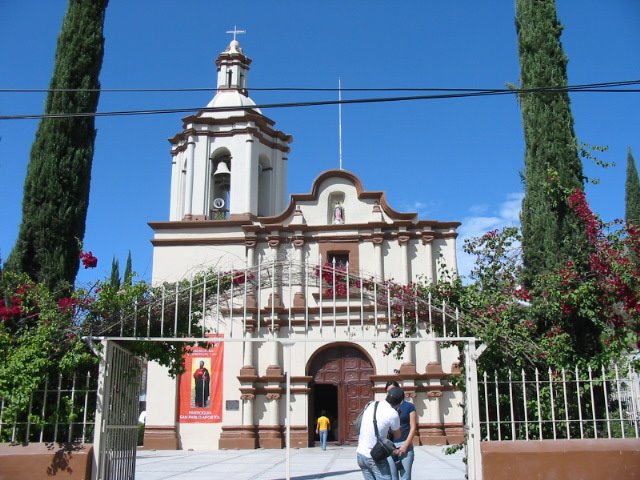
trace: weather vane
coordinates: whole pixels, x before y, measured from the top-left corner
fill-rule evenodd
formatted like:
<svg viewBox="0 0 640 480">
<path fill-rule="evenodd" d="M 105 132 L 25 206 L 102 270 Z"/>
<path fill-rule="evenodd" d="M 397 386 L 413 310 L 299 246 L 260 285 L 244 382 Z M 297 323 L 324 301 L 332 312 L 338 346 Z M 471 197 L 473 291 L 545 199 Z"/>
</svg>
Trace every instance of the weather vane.
<svg viewBox="0 0 640 480">
<path fill-rule="evenodd" d="M 241 30 L 237 29 L 237 25 L 236 27 L 235 25 L 233 30 L 226 31 L 227 34 L 233 34 L 233 39 L 235 42 L 237 34 L 245 34 L 246 32 L 246 30 Z"/>
</svg>

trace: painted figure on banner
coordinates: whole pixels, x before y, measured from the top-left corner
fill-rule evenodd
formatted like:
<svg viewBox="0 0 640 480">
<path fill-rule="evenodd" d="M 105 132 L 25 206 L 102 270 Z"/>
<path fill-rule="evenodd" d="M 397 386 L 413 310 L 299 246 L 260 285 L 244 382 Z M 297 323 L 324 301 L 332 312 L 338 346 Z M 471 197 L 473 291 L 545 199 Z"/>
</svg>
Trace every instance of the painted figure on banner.
<svg viewBox="0 0 640 480">
<path fill-rule="evenodd" d="M 199 368 L 195 370 L 193 375 L 194 381 L 194 402 L 196 407 L 205 407 L 207 406 L 210 393 L 210 382 L 211 378 L 209 372 L 205 366 L 205 362 L 201 360 L 199 363 Z"/>
</svg>

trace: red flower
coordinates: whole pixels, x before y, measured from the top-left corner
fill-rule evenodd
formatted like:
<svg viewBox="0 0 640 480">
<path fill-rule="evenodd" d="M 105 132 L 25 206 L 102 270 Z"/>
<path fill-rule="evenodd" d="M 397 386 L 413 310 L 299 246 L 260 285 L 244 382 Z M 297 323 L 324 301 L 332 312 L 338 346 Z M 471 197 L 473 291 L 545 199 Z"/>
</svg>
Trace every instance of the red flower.
<svg viewBox="0 0 640 480">
<path fill-rule="evenodd" d="M 93 255 L 91 251 L 87 252 L 80 252 L 79 258 L 81 259 L 82 265 L 83 265 L 85 269 L 90 268 L 94 268 L 97 266 L 98 258 Z"/>
<path fill-rule="evenodd" d="M 31 284 L 21 284 L 16 290 L 16 294 L 19 295 L 24 295 L 29 289 L 33 287 L 33 285 Z"/>
<path fill-rule="evenodd" d="M 14 317 L 23 313 L 23 310 L 20 301 L 20 299 L 13 295 L 12 300 L 13 304 L 7 305 L 3 299 L 0 299 L 0 317 L 3 321 L 7 321 Z"/>
<path fill-rule="evenodd" d="M 551 338 L 558 335 L 562 333 L 562 329 L 560 327 L 556 326 L 555 326 L 550 329 L 550 330 L 546 335 L 547 338 Z"/>
<path fill-rule="evenodd" d="M 77 303 L 75 299 L 70 297 L 64 297 L 59 299 L 57 303 L 58 305 L 59 310 L 65 313 L 69 313 L 73 311 L 73 309 L 76 304 Z"/>
<path fill-rule="evenodd" d="M 518 286 L 515 290 L 514 292 L 514 296 L 518 299 L 526 302 L 530 302 L 532 299 L 532 297 L 530 293 L 526 288 L 522 286 Z"/>
<path fill-rule="evenodd" d="M 485 233 L 482 238 L 482 240 L 489 240 L 497 237 L 498 233 L 498 231 L 499 230 L 495 229 Z"/>
<path fill-rule="evenodd" d="M 238 286 L 254 279 L 256 277 L 250 272 L 247 273 L 240 271 L 236 272 L 232 272 L 232 282 L 234 286 Z"/>
<path fill-rule="evenodd" d="M 562 304 L 561 309 L 562 309 L 562 313 L 567 315 L 571 315 L 574 313 L 575 309 L 570 305 L 566 304 Z"/>
</svg>

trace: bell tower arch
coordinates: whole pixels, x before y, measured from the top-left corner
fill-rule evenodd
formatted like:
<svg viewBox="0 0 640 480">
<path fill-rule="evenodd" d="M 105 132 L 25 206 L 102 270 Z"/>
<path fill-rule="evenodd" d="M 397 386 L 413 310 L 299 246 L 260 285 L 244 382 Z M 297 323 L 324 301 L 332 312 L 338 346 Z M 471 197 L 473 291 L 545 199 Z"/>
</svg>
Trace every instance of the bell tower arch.
<svg viewBox="0 0 640 480">
<path fill-rule="evenodd" d="M 275 129 L 275 122 L 264 115 L 249 96 L 248 83 L 248 73 L 251 60 L 247 57 L 235 36 L 236 30 L 233 39 L 228 46 L 216 59 L 217 75 L 217 92 L 205 108 L 192 115 L 183 118 L 183 130 L 171 138 L 172 172 L 170 212 L 170 221 L 215 220 L 234 220 L 249 219 L 256 216 L 272 216 L 280 213 L 285 207 L 288 154 L 292 136 Z"/>
</svg>

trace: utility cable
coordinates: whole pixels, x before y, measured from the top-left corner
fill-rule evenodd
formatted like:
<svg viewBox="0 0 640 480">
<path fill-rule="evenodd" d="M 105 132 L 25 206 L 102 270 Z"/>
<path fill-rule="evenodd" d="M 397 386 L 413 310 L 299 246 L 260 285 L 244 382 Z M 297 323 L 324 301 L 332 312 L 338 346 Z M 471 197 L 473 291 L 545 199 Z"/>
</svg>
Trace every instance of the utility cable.
<svg viewBox="0 0 640 480">
<path fill-rule="evenodd" d="M 0 120 L 11 120 L 57 118 L 69 118 L 148 115 L 199 112 L 209 112 L 242 111 L 258 109 L 283 108 L 293 108 L 323 106 L 340 104 L 344 105 L 351 104 L 382 103 L 408 101 L 464 98 L 503 95 L 515 95 L 561 93 L 640 93 L 640 89 L 628 89 L 600 88 L 601 83 L 563 87 L 549 87 L 525 89 L 515 89 L 485 90 L 455 93 L 450 93 L 431 95 L 420 95 L 396 97 L 378 97 L 370 98 L 315 101 L 280 103 L 270 103 L 248 106 L 204 107 L 175 108 L 169 109 L 129 110 L 120 111 L 36 114 L 8 115 L 0 115 Z M 635 85 L 640 84 L 640 80 L 626 81 L 624 85 Z"/>
<path fill-rule="evenodd" d="M 181 92 L 214 92 L 218 89 L 215 87 L 194 87 L 192 88 L 109 88 L 93 89 L 71 88 L 37 89 L 13 88 L 0 88 L 0 93 L 38 93 L 61 92 L 90 92 L 113 93 L 146 93 Z M 363 88 L 355 87 L 353 88 L 341 88 L 342 91 L 360 92 L 411 91 L 451 92 L 506 91 L 513 91 L 509 88 L 498 89 L 486 88 L 462 88 L 440 87 L 381 87 Z M 338 88 L 304 87 L 253 87 L 248 90 L 257 91 L 298 91 L 337 92 Z M 608 82 L 572 85 L 567 87 L 573 89 L 609 87 L 635 85 L 640 83 L 640 79 L 623 81 Z"/>
</svg>

